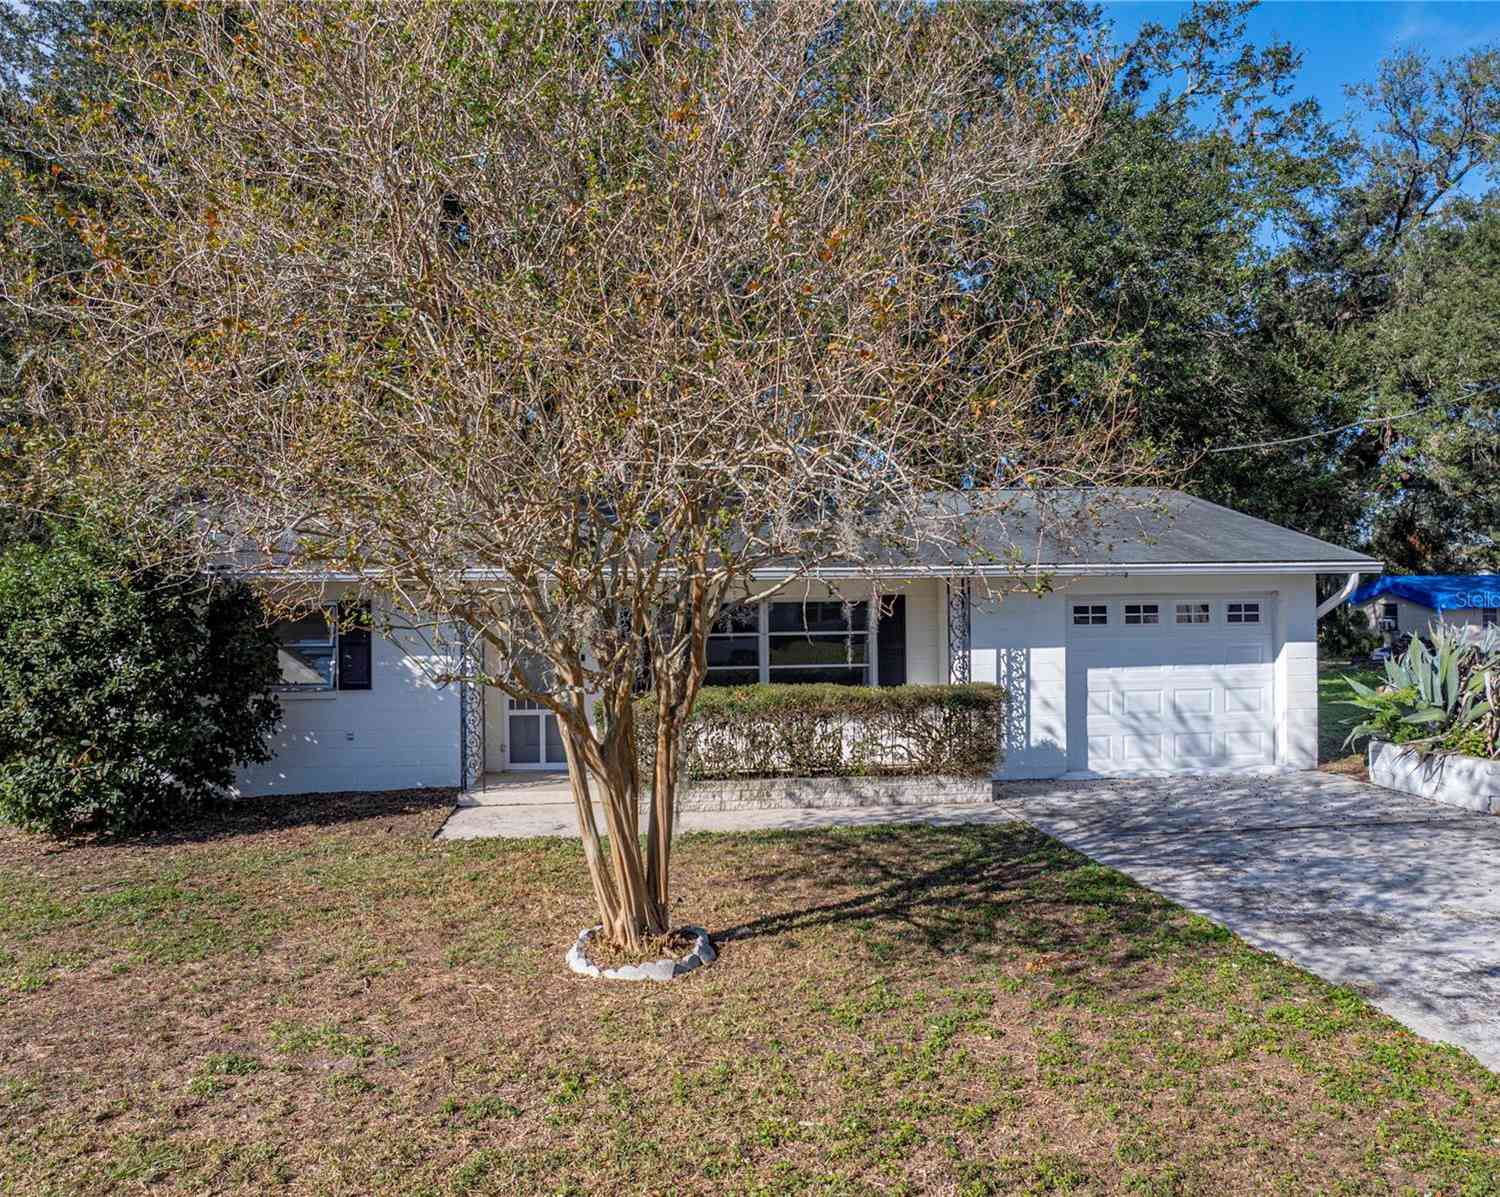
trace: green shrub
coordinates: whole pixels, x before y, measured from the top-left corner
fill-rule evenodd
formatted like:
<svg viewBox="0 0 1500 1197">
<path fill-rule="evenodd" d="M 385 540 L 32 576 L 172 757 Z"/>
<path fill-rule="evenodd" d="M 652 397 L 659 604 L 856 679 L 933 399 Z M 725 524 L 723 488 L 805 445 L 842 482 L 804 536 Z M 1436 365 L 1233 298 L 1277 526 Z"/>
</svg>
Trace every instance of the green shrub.
<svg viewBox="0 0 1500 1197">
<path fill-rule="evenodd" d="M 1364 721 L 1350 732 L 1346 745 L 1367 736 L 1427 751 L 1455 752 L 1492 757 L 1500 756 L 1500 712 L 1497 708 L 1500 685 L 1500 633 L 1489 627 L 1478 634 L 1437 624 L 1430 631 L 1431 647 L 1416 637 L 1402 657 L 1385 662 L 1386 685 L 1373 689 L 1352 678 L 1346 679 L 1353 695 L 1351 703 L 1367 712 Z"/>
<path fill-rule="evenodd" d="M 0 558 L 0 816 L 24 827 L 62 833 L 82 829 L 116 831 L 147 829 L 222 795 L 238 765 L 270 759 L 265 739 L 279 717 L 279 705 L 269 691 L 278 677 L 275 649 L 254 597 L 243 586 L 174 579 L 153 571 L 131 572 L 117 555 L 72 534 L 46 545 L 20 544 Z"/>
<path fill-rule="evenodd" d="M 772 684 L 737 687 L 708 687 L 701 691 L 684 737 L 683 772 L 690 779 L 844 776 L 991 776 L 998 760 L 1005 693 L 996 685 L 853 687 L 837 685 Z M 649 694 L 638 700 L 636 714 L 643 776 L 650 778 L 654 758 L 655 700 Z"/>
<path fill-rule="evenodd" d="M 1344 605 L 1329 612 L 1318 624 L 1318 646 L 1319 658 L 1327 660 L 1355 660 L 1368 657 L 1383 643 L 1383 637 L 1370 627 L 1367 617 L 1362 609 Z"/>
<path fill-rule="evenodd" d="M 1358 679 L 1346 678 L 1354 697 L 1349 704 L 1359 706 L 1365 713 L 1363 721 L 1351 731 L 1345 742 L 1345 748 L 1354 747 L 1356 742 L 1367 737 L 1398 744 L 1403 744 L 1427 738 L 1433 730 L 1429 724 L 1413 722 L 1411 717 L 1424 708 L 1415 686 L 1396 687 L 1386 684 L 1376 688 L 1364 686 Z"/>
</svg>

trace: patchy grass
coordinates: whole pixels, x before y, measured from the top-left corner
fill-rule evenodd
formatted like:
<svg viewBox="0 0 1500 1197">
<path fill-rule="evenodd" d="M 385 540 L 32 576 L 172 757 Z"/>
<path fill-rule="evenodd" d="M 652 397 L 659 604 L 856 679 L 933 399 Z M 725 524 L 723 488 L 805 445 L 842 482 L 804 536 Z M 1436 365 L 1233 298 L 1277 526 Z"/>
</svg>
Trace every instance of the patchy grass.
<svg viewBox="0 0 1500 1197">
<path fill-rule="evenodd" d="M 1358 999 L 1270 958 L 1026 827 L 887 828 L 687 838 L 677 856 L 681 915 L 715 929 L 722 962 L 672 986 L 628 987 L 575 979 L 562 964 L 563 949 L 591 914 L 575 841 L 435 843 L 429 837 L 448 809 L 441 794 L 268 803 L 172 842 L 72 846 L 0 833 L 0 1191 L 8 1195 L 137 1192 L 196 1194 L 989 1193 L 1500 1193 L 1500 1082 L 1459 1052 L 1423 1043 Z"/>
<path fill-rule="evenodd" d="M 1319 759 L 1321 769 L 1367 778 L 1363 743 L 1352 749 L 1344 745 L 1350 731 L 1362 721 L 1364 712 L 1347 702 L 1352 695 L 1347 679 L 1351 677 L 1372 686 L 1384 681 L 1383 671 L 1344 665 L 1333 665 L 1322 668 L 1319 673 Z"/>
</svg>

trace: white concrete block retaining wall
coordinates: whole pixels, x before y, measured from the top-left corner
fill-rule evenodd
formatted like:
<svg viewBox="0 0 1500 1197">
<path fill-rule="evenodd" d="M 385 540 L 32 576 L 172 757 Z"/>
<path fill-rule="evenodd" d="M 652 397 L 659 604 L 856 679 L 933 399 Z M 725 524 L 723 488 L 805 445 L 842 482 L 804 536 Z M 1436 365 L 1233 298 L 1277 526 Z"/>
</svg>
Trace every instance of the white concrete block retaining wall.
<svg viewBox="0 0 1500 1197">
<path fill-rule="evenodd" d="M 1368 751 L 1370 779 L 1377 785 L 1454 806 L 1483 813 L 1500 813 L 1500 762 L 1455 754 L 1446 755 L 1424 754 L 1388 742 L 1372 741 Z"/>
<path fill-rule="evenodd" d="M 679 794 L 678 805 L 682 811 L 717 811 L 914 806 L 986 803 L 992 801 L 993 784 L 988 778 L 892 777 L 870 778 L 824 777 L 816 778 L 743 779 L 695 782 Z"/>
</svg>

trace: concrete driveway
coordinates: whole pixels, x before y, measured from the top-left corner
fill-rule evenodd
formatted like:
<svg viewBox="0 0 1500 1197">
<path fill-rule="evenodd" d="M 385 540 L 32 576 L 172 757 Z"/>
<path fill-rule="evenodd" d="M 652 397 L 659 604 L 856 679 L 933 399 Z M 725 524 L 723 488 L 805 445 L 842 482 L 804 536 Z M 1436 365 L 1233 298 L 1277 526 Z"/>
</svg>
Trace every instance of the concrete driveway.
<svg viewBox="0 0 1500 1197">
<path fill-rule="evenodd" d="M 1006 788 L 999 805 L 1074 848 L 1327 980 L 1349 986 L 1423 1036 L 1464 1047 L 1489 1068 L 1500 1070 L 1500 817 L 1474 814 L 1328 774 L 1301 773 L 1267 777 L 1017 784 Z"/>
</svg>

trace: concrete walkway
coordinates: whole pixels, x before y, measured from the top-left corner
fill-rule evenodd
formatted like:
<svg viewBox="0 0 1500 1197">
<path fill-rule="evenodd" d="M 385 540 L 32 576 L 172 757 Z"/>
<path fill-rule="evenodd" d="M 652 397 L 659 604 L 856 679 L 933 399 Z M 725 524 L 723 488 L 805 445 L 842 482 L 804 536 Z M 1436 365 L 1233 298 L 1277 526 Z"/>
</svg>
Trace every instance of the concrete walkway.
<svg viewBox="0 0 1500 1197">
<path fill-rule="evenodd" d="M 1500 817 L 1477 815 L 1328 774 L 1300 773 L 1274 776 L 1013 784 L 993 806 L 907 807 L 792 811 L 684 812 L 680 831 L 728 831 L 923 822 L 941 824 L 1025 820 L 1057 839 L 1324 979 L 1349 986 L 1422 1036 L 1462 1046 L 1491 1069 L 1500 1070 Z M 577 836 L 576 822 L 566 781 L 553 775 L 500 775 L 491 789 L 466 798 L 438 835 L 445 840 L 485 836 Z"/>
<path fill-rule="evenodd" d="M 564 775 L 547 773 L 508 773 L 486 775 L 484 788 L 461 797 L 457 807 L 435 838 L 443 840 L 496 837 L 523 838 L 546 836 L 577 837 L 579 833 L 571 791 Z M 1013 808 L 997 805 L 956 804 L 949 806 L 898 806 L 807 810 L 689 811 L 678 814 L 678 832 L 710 831 L 723 832 L 775 829 L 793 829 L 923 822 L 931 824 L 1014 821 L 1018 816 Z M 602 827 L 604 814 L 596 804 L 595 811 Z"/>
</svg>

